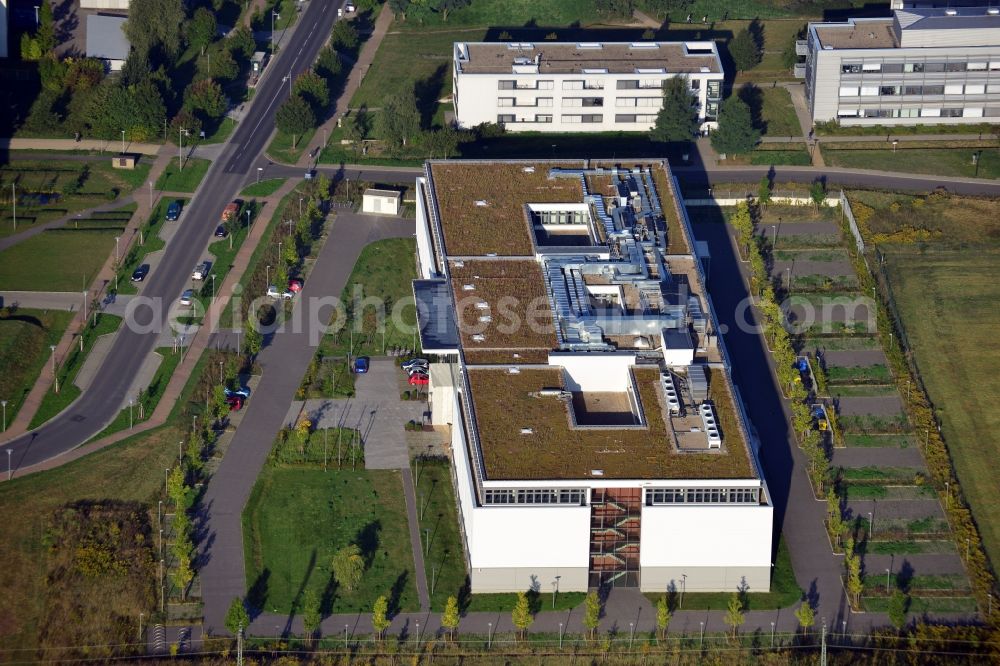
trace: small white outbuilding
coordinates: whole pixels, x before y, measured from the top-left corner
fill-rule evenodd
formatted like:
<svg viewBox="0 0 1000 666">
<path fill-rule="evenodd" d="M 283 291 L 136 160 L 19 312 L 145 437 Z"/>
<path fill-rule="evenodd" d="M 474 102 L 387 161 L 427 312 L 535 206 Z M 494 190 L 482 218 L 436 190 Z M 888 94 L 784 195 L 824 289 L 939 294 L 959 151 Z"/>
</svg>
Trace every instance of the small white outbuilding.
<svg viewBox="0 0 1000 666">
<path fill-rule="evenodd" d="M 401 198 L 401 192 L 392 190 L 375 189 L 374 188 L 365 190 L 363 197 L 362 212 L 375 214 L 396 216 L 400 214 Z"/>
</svg>

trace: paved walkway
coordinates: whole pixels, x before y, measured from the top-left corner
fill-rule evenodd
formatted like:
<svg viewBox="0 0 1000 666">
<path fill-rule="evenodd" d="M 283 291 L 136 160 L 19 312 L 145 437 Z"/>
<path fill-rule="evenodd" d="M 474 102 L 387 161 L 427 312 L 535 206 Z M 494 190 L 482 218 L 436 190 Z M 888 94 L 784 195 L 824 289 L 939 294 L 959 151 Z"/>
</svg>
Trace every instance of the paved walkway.
<svg viewBox="0 0 1000 666">
<path fill-rule="evenodd" d="M 243 508 L 280 428 L 321 337 L 307 326 L 286 325 L 286 329 L 266 337 L 266 345 L 257 358 L 263 373 L 255 394 L 264 399 L 249 399 L 242 423 L 236 432 L 229 451 L 208 484 L 201 506 L 203 512 L 199 519 L 206 536 L 202 543 L 202 556 L 206 561 L 200 573 L 206 630 L 212 633 L 224 633 L 224 616 L 233 598 L 244 597 L 247 587 L 244 563 L 241 517 Z M 376 240 L 394 237 L 410 237 L 413 232 L 412 222 L 380 220 L 372 221 L 346 216 L 333 222 L 329 240 L 324 245 L 303 290 L 295 301 L 289 322 L 321 321 L 319 309 L 323 305 L 314 297 L 341 293 L 363 247 Z M 283 618 L 278 626 L 284 626 L 288 618 Z M 207 341 L 210 336 L 198 334 Z"/>
<path fill-rule="evenodd" d="M 31 421 L 38 409 L 54 378 L 52 372 L 42 372 L 31 389 L 16 417 L 8 426 L 7 431 L 0 436 L 0 442 L 12 439 L 26 432 Z M 150 214 L 150 200 L 141 196 L 137 197 L 133 195 L 136 209 L 121 235 L 122 241 L 120 249 L 121 256 L 127 256 L 131 244 L 138 240 L 138 231 Z M 114 280 L 115 253 L 111 252 L 88 289 L 87 300 L 99 299 L 104 291 Z M 55 353 L 57 363 L 61 365 L 67 356 L 71 345 L 84 326 L 82 308 L 65 331 L 57 346 Z M 173 150 L 163 146 L 163 150 L 157 156 L 150 170 L 148 179 L 155 183 L 166 168 L 173 155 Z"/>
<path fill-rule="evenodd" d="M 78 141 L 71 139 L 56 139 L 0 138 L 0 150 L 34 150 L 105 151 L 111 154 L 118 154 L 122 148 L 122 143 L 118 141 L 110 141 L 95 139 L 85 139 Z M 125 146 L 125 153 L 138 153 L 148 155 L 158 155 L 164 147 L 162 144 L 140 143 L 126 141 Z"/>
<path fill-rule="evenodd" d="M 317 130 L 314 136 L 311 148 L 303 151 L 296 166 L 304 167 L 315 163 L 315 159 L 309 156 L 313 149 L 320 149 L 326 145 L 330 133 L 347 111 L 350 100 L 360 86 L 362 81 L 373 61 L 376 53 L 393 19 L 393 13 L 386 6 L 382 6 L 380 13 L 374 25 L 373 31 L 362 47 L 356 63 L 351 69 L 350 73 L 341 93 L 332 105 L 333 113 Z"/>
<path fill-rule="evenodd" d="M 44 292 L 22 291 L 0 291 L 0 307 L 5 307 L 16 303 L 19 307 L 37 309 L 53 309 L 73 311 L 82 308 L 84 305 L 82 292 Z"/>
</svg>

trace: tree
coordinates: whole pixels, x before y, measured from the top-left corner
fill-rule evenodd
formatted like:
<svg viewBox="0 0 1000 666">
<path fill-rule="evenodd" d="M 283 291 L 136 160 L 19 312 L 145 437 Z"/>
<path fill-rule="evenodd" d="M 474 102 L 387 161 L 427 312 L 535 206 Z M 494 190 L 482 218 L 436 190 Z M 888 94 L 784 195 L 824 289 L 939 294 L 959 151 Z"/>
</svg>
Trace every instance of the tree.
<svg viewBox="0 0 1000 666">
<path fill-rule="evenodd" d="M 170 126 L 168 133 L 168 140 L 174 143 L 181 141 L 182 130 L 186 131 L 193 136 L 199 136 L 202 125 L 201 120 L 189 110 L 182 108 L 175 117 L 171 119 Z"/>
<path fill-rule="evenodd" d="M 690 141 L 698 130 L 698 117 L 697 100 L 690 90 L 687 77 L 683 76 L 675 76 L 665 81 L 663 85 L 663 105 L 656 117 L 655 123 L 650 135 L 653 140 L 661 142 L 669 142 Z"/>
<path fill-rule="evenodd" d="M 908 604 L 908 596 L 901 589 L 896 589 L 890 598 L 887 611 L 890 622 L 897 630 L 901 630 L 906 622 L 906 616 Z"/>
<path fill-rule="evenodd" d="M 720 153 L 744 154 L 750 152 L 760 139 L 760 132 L 753 127 L 750 110 L 747 104 L 736 95 L 731 95 L 721 106 L 718 119 L 719 125 L 718 129 L 712 134 L 711 143 L 714 149 Z"/>
<path fill-rule="evenodd" d="M 244 630 L 249 626 L 250 620 L 244 601 L 236 596 L 232 601 L 226 614 L 224 622 L 225 627 L 231 634 L 235 635 Z"/>
<path fill-rule="evenodd" d="M 768 176 L 764 174 L 759 181 L 757 195 L 758 203 L 761 207 L 766 208 L 766 206 L 770 204 L 772 196 L 772 189 L 771 182 Z"/>
<path fill-rule="evenodd" d="M 329 89 L 326 80 L 314 71 L 310 70 L 303 73 L 295 79 L 293 90 L 295 94 L 299 95 L 308 102 L 317 116 L 318 116 L 329 107 Z"/>
<path fill-rule="evenodd" d="M 206 63 L 207 75 L 216 79 L 224 81 L 233 81 L 239 75 L 240 69 L 238 64 L 229 50 L 222 48 L 217 49 L 213 49 L 214 53 L 210 53 Z"/>
<path fill-rule="evenodd" d="M 810 185 L 810 197 L 814 203 L 818 207 L 824 203 L 826 196 L 826 189 L 825 184 L 822 179 L 817 179 Z"/>
<path fill-rule="evenodd" d="M 195 82 L 189 86 L 186 92 L 184 106 L 189 110 L 203 112 L 208 118 L 217 119 L 224 115 L 228 105 L 220 85 L 211 79 L 205 79 Z"/>
<path fill-rule="evenodd" d="M 356 157 L 360 155 L 362 148 L 364 139 L 367 135 L 369 131 L 368 115 L 363 108 L 347 116 L 344 126 L 344 135 L 347 140 L 350 141 Z"/>
<path fill-rule="evenodd" d="M 224 387 L 220 384 L 214 386 L 208 400 L 208 407 L 211 414 L 216 421 L 221 421 L 228 413 L 228 407 Z"/>
<path fill-rule="evenodd" d="M 185 513 L 190 506 L 188 496 L 188 489 L 185 483 L 185 476 L 183 470 L 178 466 L 173 468 L 167 478 L 167 493 L 174 504 L 175 514 L 180 514 Z"/>
<path fill-rule="evenodd" d="M 781 57 L 782 65 L 787 69 L 792 69 L 798 61 L 799 57 L 796 51 L 796 42 L 804 38 L 806 31 L 806 25 L 803 25 L 798 32 L 790 37 L 783 50 Z"/>
<path fill-rule="evenodd" d="M 388 616 L 388 602 L 384 595 L 378 597 L 374 603 L 372 617 L 372 626 L 380 640 L 384 635 L 385 630 L 389 627 L 390 623 Z"/>
<path fill-rule="evenodd" d="M 861 573 L 861 563 L 860 558 L 854 551 L 855 543 L 853 538 L 848 537 L 845 547 L 845 566 L 847 574 L 847 582 L 846 587 L 853 600 L 855 606 L 860 605 L 860 596 L 864 588 Z"/>
<path fill-rule="evenodd" d="M 522 591 L 517 593 L 517 599 L 511 616 L 513 625 L 518 629 L 519 634 L 522 638 L 527 630 L 533 622 L 533 617 L 530 610 L 528 599 L 526 593 Z"/>
<path fill-rule="evenodd" d="M 249 59 L 256 50 L 257 46 L 252 34 L 246 26 L 241 26 L 231 32 L 226 41 L 226 46 L 233 56 L 242 59 Z"/>
<path fill-rule="evenodd" d="M 307 635 L 311 638 L 318 631 L 322 618 L 320 602 L 314 590 L 308 588 L 303 595 L 302 608 L 303 625 Z"/>
<path fill-rule="evenodd" d="M 449 13 L 454 10 L 463 8 L 469 6 L 472 0 L 437 0 L 436 9 L 441 13 L 443 21 L 447 21 Z"/>
<path fill-rule="evenodd" d="M 828 522 L 830 531 L 836 540 L 838 544 L 841 543 L 845 526 L 840 505 L 840 499 L 832 487 L 827 493 L 827 506 Z"/>
<path fill-rule="evenodd" d="M 297 142 L 297 138 L 309 130 L 314 128 L 316 124 L 316 118 L 310 105 L 300 95 L 293 95 L 285 101 L 277 111 L 275 118 L 277 128 L 283 133 L 292 135 L 294 147 Z"/>
<path fill-rule="evenodd" d="M 600 13 L 605 14 L 619 18 L 630 18 L 633 14 L 635 7 L 635 0 L 596 0 L 595 6 Z"/>
<path fill-rule="evenodd" d="M 406 19 L 406 12 L 410 5 L 410 0 L 388 0 L 388 6 L 395 16 L 404 22 Z"/>
<path fill-rule="evenodd" d="M 322 49 L 318 55 L 314 70 L 321 76 L 330 81 L 337 78 L 341 74 L 343 67 L 340 55 L 332 48 L 328 46 Z"/>
<path fill-rule="evenodd" d="M 445 609 L 441 617 L 441 626 L 448 630 L 450 638 L 454 639 L 454 633 L 458 626 L 460 621 L 459 608 L 456 596 L 449 596 L 447 600 Z"/>
<path fill-rule="evenodd" d="M 729 44 L 729 52 L 738 71 L 745 71 L 751 69 L 760 63 L 762 56 L 762 46 L 759 36 L 759 24 L 754 31 L 754 22 L 738 33 Z"/>
<path fill-rule="evenodd" d="M 217 25 L 214 13 L 210 10 L 204 7 L 199 7 L 194 13 L 187 25 L 187 37 L 190 44 L 200 49 L 203 54 L 206 47 L 214 41 L 217 33 Z"/>
<path fill-rule="evenodd" d="M 357 545 L 351 544 L 337 551 L 331 562 L 331 569 L 336 582 L 348 591 L 352 591 L 360 582 L 366 565 Z"/>
<path fill-rule="evenodd" d="M 20 43 L 20 55 L 22 60 L 29 61 L 37 61 L 41 59 L 43 53 L 39 41 L 36 37 L 32 37 L 27 33 L 22 33 Z"/>
<path fill-rule="evenodd" d="M 189 554 L 181 555 L 175 552 L 176 562 L 174 568 L 171 573 L 172 580 L 181 593 L 182 601 L 186 599 L 188 588 L 194 576 L 194 572 L 191 566 L 191 559 Z"/>
<path fill-rule="evenodd" d="M 330 44 L 333 49 L 337 51 L 352 52 L 358 47 L 360 40 L 357 30 L 352 21 L 337 21 L 334 25 L 331 33 Z"/>
<path fill-rule="evenodd" d="M 739 628 L 745 621 L 745 616 L 743 608 L 743 603 L 738 594 L 734 592 L 731 596 L 728 603 L 724 622 L 732 628 L 734 639 L 737 634 Z"/>
<path fill-rule="evenodd" d="M 419 131 L 420 117 L 412 91 L 407 93 L 399 92 L 389 95 L 383 102 L 382 110 L 377 117 L 376 134 L 389 145 L 390 153 L 394 154 L 400 147 L 406 146 L 411 138 Z"/>
<path fill-rule="evenodd" d="M 664 595 L 657 601 L 656 610 L 656 624 L 659 635 L 665 637 L 667 632 L 672 616 L 666 596 Z"/>
<path fill-rule="evenodd" d="M 601 608 L 600 601 L 597 592 L 593 591 L 588 593 L 585 599 L 585 611 L 583 621 L 584 627 L 590 632 L 591 636 L 595 636 L 599 623 Z"/>
<path fill-rule="evenodd" d="M 730 221 L 736 233 L 741 246 L 745 252 L 749 252 L 749 245 L 752 240 L 754 228 L 753 221 L 749 210 L 749 206 L 746 201 L 740 201 L 737 205 L 736 209 Z"/>
<path fill-rule="evenodd" d="M 815 624 L 815 614 L 813 608 L 807 601 L 803 601 L 798 609 L 793 612 L 798 622 L 800 627 L 805 634 Z"/>
<path fill-rule="evenodd" d="M 424 146 L 430 158 L 442 158 L 446 159 L 456 154 L 460 140 L 460 133 L 454 128 L 449 126 L 440 129 L 427 132 L 424 136 Z"/>
<path fill-rule="evenodd" d="M 181 28 L 184 24 L 185 13 L 182 0 L 131 0 L 129 7 L 129 15 L 123 29 L 129 42 L 134 49 L 147 53 L 157 47 L 166 55 L 171 58 L 179 52 L 181 43 Z"/>
<path fill-rule="evenodd" d="M 136 84 L 149 78 L 151 70 L 148 54 L 143 51 L 133 50 L 129 54 L 125 61 L 121 71 L 121 77 L 126 86 Z"/>
<path fill-rule="evenodd" d="M 251 321 L 247 321 L 244 328 L 244 343 L 243 348 L 246 353 L 251 356 L 256 356 L 260 351 L 262 347 L 263 339 L 261 334 L 256 325 Z"/>
<path fill-rule="evenodd" d="M 39 26 L 36 34 L 40 49 L 43 55 L 51 55 L 57 44 L 52 4 L 47 0 L 45 0 L 39 3 Z"/>
</svg>

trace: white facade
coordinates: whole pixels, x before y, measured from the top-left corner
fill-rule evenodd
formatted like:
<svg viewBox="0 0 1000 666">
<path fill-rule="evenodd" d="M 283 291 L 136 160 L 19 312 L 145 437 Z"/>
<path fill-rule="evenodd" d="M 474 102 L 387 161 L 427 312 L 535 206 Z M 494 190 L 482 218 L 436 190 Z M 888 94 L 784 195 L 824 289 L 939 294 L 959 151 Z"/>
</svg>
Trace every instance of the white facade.
<svg viewBox="0 0 1000 666">
<path fill-rule="evenodd" d="M 80 5 L 81 9 L 94 9 L 101 10 L 105 9 L 120 10 L 129 10 L 129 0 L 80 0 Z"/>
<path fill-rule="evenodd" d="M 805 70 L 807 102 L 814 122 L 836 121 L 843 125 L 963 124 L 993 122 L 1000 118 L 1000 8 L 977 7 L 954 9 L 920 9 L 898 10 L 891 19 L 853 19 L 845 23 L 812 23 L 808 27 Z"/>
<path fill-rule="evenodd" d="M 362 212 L 375 214 L 395 216 L 399 215 L 400 209 L 401 193 L 397 191 L 372 189 L 367 189 L 363 195 L 363 199 Z"/>
<path fill-rule="evenodd" d="M 703 129 L 715 127 L 724 76 L 715 43 L 710 41 L 681 43 L 597 44 L 580 45 L 549 42 L 541 44 L 482 44 L 456 43 L 454 49 L 453 96 L 456 122 L 463 128 L 483 123 L 502 123 L 508 131 L 575 132 L 649 131 L 662 104 L 662 83 L 669 78 L 685 76 L 696 102 Z M 603 51 L 627 49 L 632 54 L 653 47 L 671 55 L 660 61 L 644 59 L 635 61 L 639 66 L 613 68 L 600 59 Z M 487 48 L 493 52 L 499 48 L 509 50 L 509 68 L 478 67 L 477 53 Z M 581 53 L 591 57 L 584 67 L 545 66 L 552 54 L 562 59 Z M 683 65 L 686 58 L 693 60 L 690 66 Z M 530 64 L 518 64 L 528 59 Z"/>
</svg>

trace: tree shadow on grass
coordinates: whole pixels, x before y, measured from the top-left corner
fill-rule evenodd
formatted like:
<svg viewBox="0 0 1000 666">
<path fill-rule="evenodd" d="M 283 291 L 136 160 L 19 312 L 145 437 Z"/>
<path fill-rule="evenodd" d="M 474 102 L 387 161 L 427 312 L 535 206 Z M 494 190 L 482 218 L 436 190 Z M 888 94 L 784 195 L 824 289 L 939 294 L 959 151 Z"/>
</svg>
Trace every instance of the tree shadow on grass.
<svg viewBox="0 0 1000 666">
<path fill-rule="evenodd" d="M 763 94 L 760 88 L 752 83 L 747 83 L 740 87 L 738 94 L 740 99 L 749 106 L 753 127 L 766 134 L 767 130 L 767 124 L 763 119 L 762 113 L 763 109 Z"/>
<path fill-rule="evenodd" d="M 264 568 L 248 590 L 246 595 L 245 602 L 251 619 L 256 618 L 262 612 L 268 596 L 268 584 L 271 573 L 268 568 Z"/>
<path fill-rule="evenodd" d="M 374 559 L 379 543 L 379 536 L 382 528 L 380 521 L 374 520 L 365 525 L 356 535 L 354 542 L 358 547 L 363 558 L 364 558 L 366 567 L 370 567 Z"/>
<path fill-rule="evenodd" d="M 388 600 L 388 613 L 389 617 L 393 617 L 400 612 L 400 603 L 403 592 L 405 589 L 409 573 L 404 570 L 397 578 L 391 588 Z"/>
<path fill-rule="evenodd" d="M 443 63 L 437 67 L 433 73 L 428 77 L 414 83 L 414 93 L 416 105 L 420 114 L 422 128 L 430 128 L 438 105 L 437 101 L 442 93 L 448 66 Z"/>
</svg>

